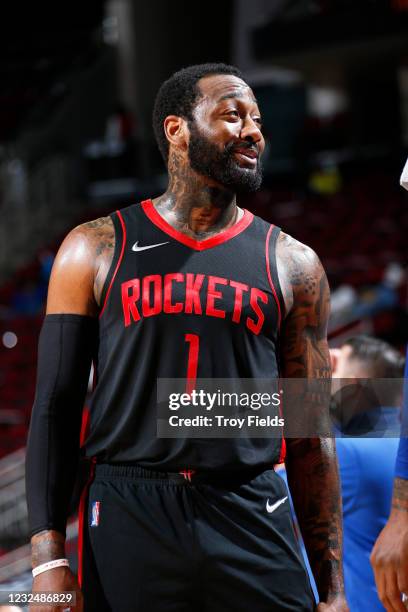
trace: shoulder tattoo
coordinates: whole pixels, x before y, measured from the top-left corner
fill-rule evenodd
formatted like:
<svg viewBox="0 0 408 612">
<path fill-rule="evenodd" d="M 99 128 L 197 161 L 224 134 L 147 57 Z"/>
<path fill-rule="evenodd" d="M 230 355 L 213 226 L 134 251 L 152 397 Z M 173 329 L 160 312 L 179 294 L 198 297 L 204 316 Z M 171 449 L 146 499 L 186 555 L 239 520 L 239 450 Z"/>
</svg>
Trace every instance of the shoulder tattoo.
<svg viewBox="0 0 408 612">
<path fill-rule="evenodd" d="M 115 233 L 113 223 L 111 217 L 107 216 L 85 223 L 82 227 L 86 232 L 91 244 L 93 250 L 95 261 L 95 270 L 94 293 L 96 302 L 99 304 L 102 291 L 109 269 L 113 259 L 115 244 Z"/>
</svg>

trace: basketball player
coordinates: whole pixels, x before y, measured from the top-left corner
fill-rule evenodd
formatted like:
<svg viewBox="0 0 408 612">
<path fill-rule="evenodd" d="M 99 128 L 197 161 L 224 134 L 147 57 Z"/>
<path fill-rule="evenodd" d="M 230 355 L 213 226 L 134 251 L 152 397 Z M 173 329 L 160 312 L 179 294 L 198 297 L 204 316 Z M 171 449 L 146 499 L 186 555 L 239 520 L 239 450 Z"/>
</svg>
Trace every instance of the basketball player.
<svg viewBox="0 0 408 612">
<path fill-rule="evenodd" d="M 156 436 L 156 382 L 158 378 L 277 378 L 279 361 L 284 377 L 330 377 L 330 362 L 326 339 L 330 295 L 324 270 L 313 251 L 237 205 L 236 194 L 255 190 L 261 185 L 261 157 L 264 147 L 259 109 L 253 93 L 236 68 L 222 64 L 205 64 L 181 70 L 163 84 L 154 103 L 154 130 L 170 176 L 166 193 L 74 229 L 63 242 L 54 264 L 39 349 L 38 383 L 27 452 L 27 487 L 35 590 L 77 591 L 77 609 L 102 612 L 307 611 L 316 608 L 293 530 L 285 485 L 272 469 L 284 456 L 283 439 L 169 439 Z M 346 612 L 342 578 L 340 501 L 336 458 L 332 439 L 288 439 L 286 462 L 290 487 L 320 596 L 319 611 Z M 81 409 L 92 357 L 96 364 L 97 379 L 85 452 L 95 463 L 94 477 L 80 513 L 80 548 L 79 586 L 65 559 L 64 542 L 67 508 L 76 472 Z"/>
<path fill-rule="evenodd" d="M 378 592 L 380 599 L 388 612 L 403 612 L 408 606 L 408 471 L 408 439 L 407 435 L 408 415 L 408 350 L 407 350 L 405 366 L 402 429 L 402 435 L 399 442 L 394 478 L 394 482 L 391 511 L 388 521 L 379 536 L 373 549 L 370 560 L 373 568 Z"/>
<path fill-rule="evenodd" d="M 393 475 L 400 431 L 400 410 L 397 406 L 400 400 L 399 380 L 403 373 L 404 361 L 399 351 L 380 339 L 363 335 L 348 339 L 339 350 L 331 351 L 333 378 L 343 379 L 349 383 L 358 379 L 394 379 L 394 389 L 388 388 L 387 393 L 390 405 L 379 405 L 375 394 L 366 393 L 364 401 L 366 412 L 355 411 L 354 417 L 342 419 L 342 436 L 336 439 L 343 503 L 344 556 L 345 592 L 350 609 L 354 612 L 383 612 L 384 608 L 379 600 L 369 559 L 375 541 L 387 520 L 391 505 Z"/>
</svg>

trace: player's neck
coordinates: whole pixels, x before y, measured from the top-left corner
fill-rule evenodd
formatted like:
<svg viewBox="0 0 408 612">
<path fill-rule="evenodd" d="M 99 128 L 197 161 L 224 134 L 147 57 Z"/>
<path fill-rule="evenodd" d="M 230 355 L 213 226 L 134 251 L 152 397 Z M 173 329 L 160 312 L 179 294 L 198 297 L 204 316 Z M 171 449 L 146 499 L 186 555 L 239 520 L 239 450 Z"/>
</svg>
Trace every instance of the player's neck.
<svg viewBox="0 0 408 612">
<path fill-rule="evenodd" d="M 199 239 L 203 239 L 215 234 L 231 226 L 238 220 L 239 212 L 237 206 L 235 193 L 221 186 L 217 183 L 195 172 L 181 160 L 172 158 L 169 163 L 169 183 L 166 192 L 154 201 L 156 208 L 169 224 L 180 231 Z"/>
</svg>

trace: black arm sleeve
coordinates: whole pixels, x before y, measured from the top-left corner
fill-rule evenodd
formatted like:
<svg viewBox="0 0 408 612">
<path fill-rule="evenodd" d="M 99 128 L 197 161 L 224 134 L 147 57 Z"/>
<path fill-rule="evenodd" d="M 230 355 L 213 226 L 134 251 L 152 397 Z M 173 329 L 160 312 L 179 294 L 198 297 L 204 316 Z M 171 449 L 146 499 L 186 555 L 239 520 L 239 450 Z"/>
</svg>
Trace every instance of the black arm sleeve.
<svg viewBox="0 0 408 612">
<path fill-rule="evenodd" d="M 98 324 L 96 319 L 86 316 L 70 314 L 46 315 L 39 340 L 36 394 L 32 413 L 27 447 L 26 464 L 26 489 L 30 535 L 46 529 L 54 529 L 65 534 L 68 509 L 78 467 L 81 418 L 89 377 L 92 358 L 95 354 Z"/>
</svg>

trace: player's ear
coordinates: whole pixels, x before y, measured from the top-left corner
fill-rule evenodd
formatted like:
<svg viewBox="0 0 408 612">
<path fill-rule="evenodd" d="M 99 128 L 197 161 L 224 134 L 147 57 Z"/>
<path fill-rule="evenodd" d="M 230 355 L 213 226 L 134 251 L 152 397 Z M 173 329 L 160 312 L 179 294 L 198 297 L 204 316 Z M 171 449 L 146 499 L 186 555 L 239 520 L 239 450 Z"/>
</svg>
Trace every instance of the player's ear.
<svg viewBox="0 0 408 612">
<path fill-rule="evenodd" d="M 340 350 L 338 349 L 330 349 L 329 354 L 330 352 L 330 357 L 332 374 L 335 374 L 337 370 L 340 354 Z"/>
<path fill-rule="evenodd" d="M 188 131 L 187 124 L 186 120 L 180 117 L 174 115 L 170 115 L 165 118 L 164 123 L 164 129 L 167 139 L 169 143 L 178 148 L 186 148 L 188 140 Z"/>
</svg>

